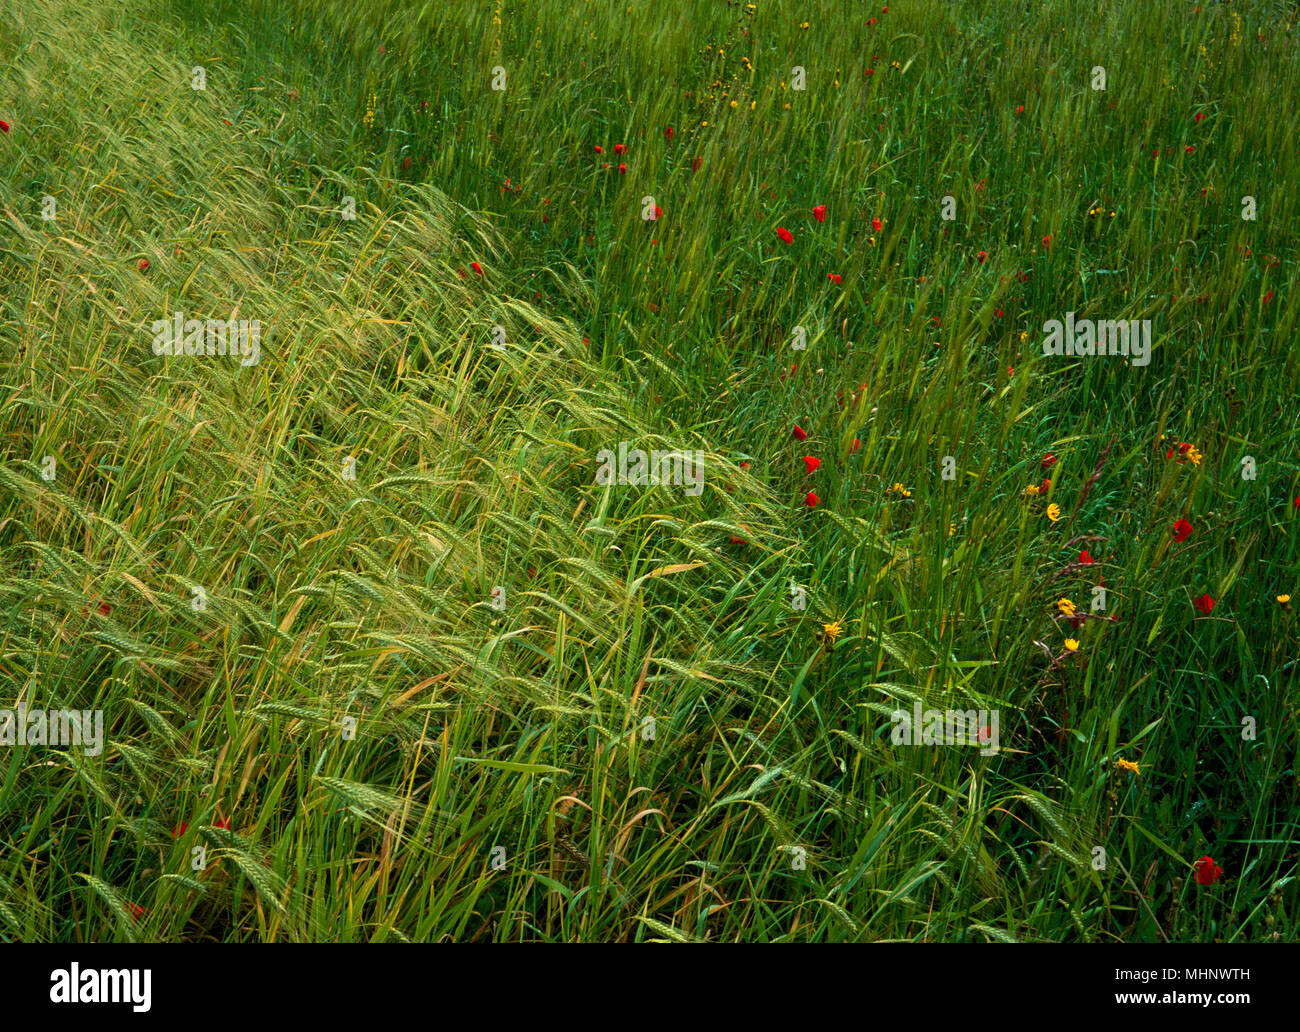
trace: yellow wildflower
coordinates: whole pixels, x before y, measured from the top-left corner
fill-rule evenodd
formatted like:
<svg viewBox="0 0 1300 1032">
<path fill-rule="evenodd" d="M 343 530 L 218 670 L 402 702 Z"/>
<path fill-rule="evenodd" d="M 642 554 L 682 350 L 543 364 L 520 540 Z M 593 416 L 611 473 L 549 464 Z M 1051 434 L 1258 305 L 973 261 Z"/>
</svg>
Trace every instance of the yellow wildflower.
<svg viewBox="0 0 1300 1032">
<path fill-rule="evenodd" d="M 1138 763 L 1124 759 L 1120 759 L 1116 761 L 1116 769 L 1130 772 L 1140 776 L 1140 769 Z"/>
<path fill-rule="evenodd" d="M 1079 647 L 1079 642 L 1074 639 L 1070 638 L 1065 640 L 1064 644 L 1066 649 L 1069 651 L 1076 651 Z"/>
<path fill-rule="evenodd" d="M 1054 503 L 1048 506 L 1047 511 L 1047 516 L 1050 521 L 1057 522 L 1060 518 L 1061 513 L 1060 506 Z"/>
</svg>

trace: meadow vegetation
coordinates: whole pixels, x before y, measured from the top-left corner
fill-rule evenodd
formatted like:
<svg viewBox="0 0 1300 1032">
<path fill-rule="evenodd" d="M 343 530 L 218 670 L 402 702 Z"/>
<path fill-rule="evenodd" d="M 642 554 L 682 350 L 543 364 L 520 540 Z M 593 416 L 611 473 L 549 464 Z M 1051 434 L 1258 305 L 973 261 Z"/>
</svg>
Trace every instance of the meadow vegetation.
<svg viewBox="0 0 1300 1032">
<path fill-rule="evenodd" d="M 1300 17 L 1294 2 L 938 3 L 363 0 L 0 0 L 0 426 L 0 708 L 103 710 L 104 751 L 0 744 L 0 937 L 9 940 L 309 941 L 1272 941 L 1296 938 L 1300 810 L 1296 612 L 1300 491 L 1296 269 L 1300 203 Z M 154 353 L 150 326 L 174 315 L 260 322 L 261 360 Z M 1000 747 L 895 745 L 893 713 L 923 706 L 1000 713 Z M 1043 354 L 1045 322 L 1150 319 L 1150 360 Z M 697 453 L 704 488 L 596 483 L 598 452 L 619 446 Z"/>
</svg>

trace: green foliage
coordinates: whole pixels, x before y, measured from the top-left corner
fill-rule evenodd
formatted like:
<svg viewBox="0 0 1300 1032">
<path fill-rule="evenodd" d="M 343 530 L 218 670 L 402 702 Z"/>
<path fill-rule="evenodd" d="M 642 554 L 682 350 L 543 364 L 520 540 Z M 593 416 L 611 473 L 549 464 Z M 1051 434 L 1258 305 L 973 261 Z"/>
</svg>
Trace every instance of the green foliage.
<svg viewBox="0 0 1300 1032">
<path fill-rule="evenodd" d="M 1300 819 L 1295 622 L 1299 497 L 1295 277 L 1300 178 L 1297 29 L 1284 4 L 1147 2 L 1080 17 L 1077 3 L 809 4 L 267 0 L 0 3 L 9 29 L 0 43 L 0 342 L 0 707 L 102 709 L 104 751 L 0 745 L 0 938 L 34 940 L 751 940 L 1293 940 Z M 174 314 L 261 322 L 261 361 L 155 355 L 151 325 Z M 1152 363 L 1041 354 L 1044 321 L 1151 319 Z M 928 707 L 999 711 L 1001 751 L 892 745 L 892 712 Z M 700 452 L 705 487 L 595 485 L 596 453 L 619 444 Z M 1197 886 L 1191 864 L 1209 853 L 1225 877 Z"/>
</svg>

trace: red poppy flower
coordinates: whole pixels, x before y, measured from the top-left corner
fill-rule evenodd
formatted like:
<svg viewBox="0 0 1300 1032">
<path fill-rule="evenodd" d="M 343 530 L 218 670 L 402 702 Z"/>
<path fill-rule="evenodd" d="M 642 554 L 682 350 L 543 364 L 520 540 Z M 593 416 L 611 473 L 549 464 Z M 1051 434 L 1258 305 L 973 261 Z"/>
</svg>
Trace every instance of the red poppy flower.
<svg viewBox="0 0 1300 1032">
<path fill-rule="evenodd" d="M 138 920 L 145 914 L 145 908 L 138 904 L 128 904 L 128 909 L 132 916 L 133 920 Z"/>
<path fill-rule="evenodd" d="M 1039 494 L 1045 494 L 1049 492 L 1051 485 L 1050 477 L 1045 477 L 1039 486 Z"/>
<path fill-rule="evenodd" d="M 996 308 L 994 313 L 996 318 L 1002 318 L 1004 315 L 1004 311 L 1000 308 Z"/>
<path fill-rule="evenodd" d="M 985 262 L 988 256 L 987 252 L 983 251 L 979 251 L 977 255 L 977 260 L 981 263 Z"/>
<path fill-rule="evenodd" d="M 1213 885 L 1219 880 L 1223 873 L 1222 869 L 1216 864 L 1212 857 L 1207 855 L 1194 862 L 1195 879 L 1198 884 L 1204 886 Z"/>
<path fill-rule="evenodd" d="M 111 613 L 111 606 L 107 603 L 100 603 L 97 609 L 100 614 L 106 616 Z"/>
<path fill-rule="evenodd" d="M 872 224 L 873 231 L 878 232 L 882 231 L 883 223 L 879 217 L 873 217 Z"/>
<path fill-rule="evenodd" d="M 471 262 L 471 267 L 476 274 L 480 275 L 484 275 L 483 269 L 480 264 L 476 261 Z"/>
<path fill-rule="evenodd" d="M 796 440 L 801 441 L 806 440 L 808 435 L 801 427 L 796 424 L 793 429 L 793 435 Z"/>
<path fill-rule="evenodd" d="M 1017 106 L 1016 113 L 1018 115 L 1024 113 L 1025 109 L 1024 105 Z"/>
<path fill-rule="evenodd" d="M 666 139 L 671 140 L 674 135 L 674 129 L 670 126 L 665 129 L 664 135 Z"/>
<path fill-rule="evenodd" d="M 626 174 L 626 170 L 627 168 L 626 163 L 620 163 L 618 167 L 618 171 L 620 175 Z"/>
<path fill-rule="evenodd" d="M 1193 600 L 1195 606 L 1202 614 L 1206 615 L 1210 614 L 1216 602 L 1207 592 Z"/>
<path fill-rule="evenodd" d="M 1193 118 L 1194 123 L 1198 123 L 1205 119 L 1206 115 L 1202 112 L 1198 112 Z"/>
<path fill-rule="evenodd" d="M 138 262 L 138 267 L 139 271 L 144 272 L 151 266 L 147 258 L 143 258 Z"/>
<path fill-rule="evenodd" d="M 626 151 L 626 145 L 622 144 L 617 144 L 614 148 L 615 155 L 623 155 Z"/>
<path fill-rule="evenodd" d="M 776 231 L 779 238 L 787 245 L 793 243 L 793 237 L 790 231 L 783 227 L 778 227 Z"/>
<path fill-rule="evenodd" d="M 596 154 L 602 154 L 603 150 L 602 146 L 596 145 L 594 149 Z"/>
<path fill-rule="evenodd" d="M 219 817 L 214 823 L 214 827 L 226 830 L 230 830 L 231 824 L 231 819 L 228 817 L 223 819 Z"/>
<path fill-rule="evenodd" d="M 1174 541 L 1180 543 L 1192 533 L 1193 529 L 1192 525 L 1184 518 L 1180 518 L 1173 526 Z"/>
<path fill-rule="evenodd" d="M 1090 554 L 1086 549 L 1079 554 L 1078 563 L 1082 565 L 1088 565 L 1093 564 L 1094 561 Z"/>
<path fill-rule="evenodd" d="M 819 222 L 824 222 L 826 217 L 826 205 L 822 204 L 814 207 L 812 213 L 815 219 Z"/>
<path fill-rule="evenodd" d="M 827 275 L 829 279 L 833 284 L 839 285 L 842 280 L 842 276 L 839 274 L 831 273 Z"/>
<path fill-rule="evenodd" d="M 651 221 L 657 221 L 661 217 L 663 213 L 661 208 L 656 205 L 651 216 Z"/>
<path fill-rule="evenodd" d="M 865 76 L 874 76 L 874 68 L 869 68 L 865 70 Z"/>
<path fill-rule="evenodd" d="M 172 836 L 175 839 L 185 834 L 187 827 L 186 822 L 182 821 L 173 829 Z"/>
<path fill-rule="evenodd" d="M 1048 452 L 1041 461 L 1040 464 L 1041 468 L 1049 468 L 1057 462 L 1057 457 Z"/>
<path fill-rule="evenodd" d="M 1189 154 L 1194 152 L 1195 148 L 1193 145 L 1185 145 L 1185 153 Z"/>
<path fill-rule="evenodd" d="M 816 493 L 813 491 L 809 491 L 805 497 L 805 503 L 811 508 L 815 508 L 820 500 Z"/>
<path fill-rule="evenodd" d="M 698 172 L 701 168 L 703 164 L 703 159 L 698 156 L 692 159 L 691 167 L 693 172 Z"/>
<path fill-rule="evenodd" d="M 745 539 L 733 534 L 730 537 L 730 543 L 734 545 L 745 545 L 749 543 Z"/>
<path fill-rule="evenodd" d="M 855 438 L 853 442 L 850 450 L 850 454 L 855 453 L 860 450 L 861 446 L 861 441 Z"/>
<path fill-rule="evenodd" d="M 4 120 L 0 120 L 0 132 L 8 133 L 10 130 L 10 124 Z"/>
<path fill-rule="evenodd" d="M 806 472 L 810 474 L 814 472 L 821 466 L 821 459 L 811 456 L 805 456 L 803 460 L 806 466 Z"/>
<path fill-rule="evenodd" d="M 1042 239 L 1041 243 L 1044 248 L 1050 248 L 1051 242 L 1051 235 L 1045 235 Z"/>
<path fill-rule="evenodd" d="M 1300 495 L 1293 500 L 1293 506 L 1300 509 Z"/>
</svg>

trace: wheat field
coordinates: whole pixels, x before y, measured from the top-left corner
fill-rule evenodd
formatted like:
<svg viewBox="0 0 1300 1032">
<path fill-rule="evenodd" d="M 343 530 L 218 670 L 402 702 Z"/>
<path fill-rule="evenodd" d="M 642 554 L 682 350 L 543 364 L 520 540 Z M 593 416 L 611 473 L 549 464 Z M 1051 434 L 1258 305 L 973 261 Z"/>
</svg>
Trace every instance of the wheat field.
<svg viewBox="0 0 1300 1032">
<path fill-rule="evenodd" d="M 1300 13 L 1294 3 L 1148 0 L 1083 13 L 1068 0 L 889 3 L 384 0 L 0 0 L 0 687 L 0 938 L 11 941 L 745 941 L 1258 942 L 1296 939 L 1300 811 L 1297 634 L 1300 480 L 1296 275 L 1300 201 Z"/>
</svg>

